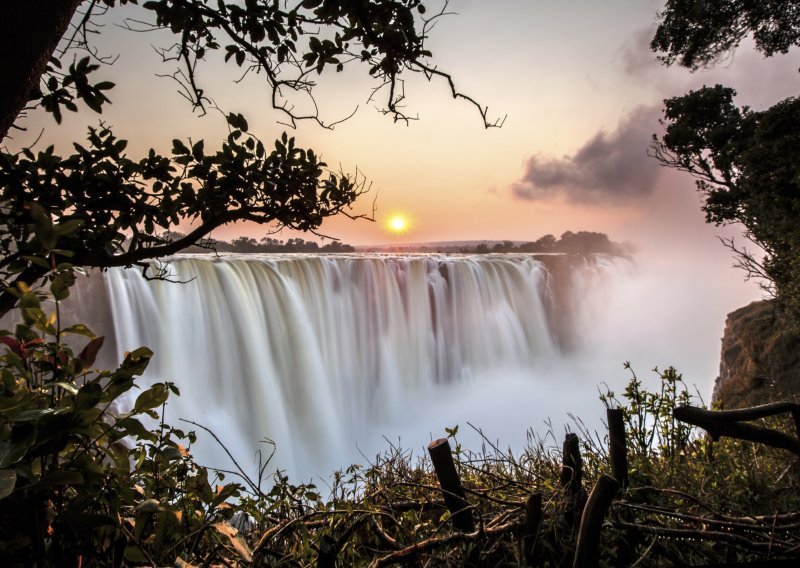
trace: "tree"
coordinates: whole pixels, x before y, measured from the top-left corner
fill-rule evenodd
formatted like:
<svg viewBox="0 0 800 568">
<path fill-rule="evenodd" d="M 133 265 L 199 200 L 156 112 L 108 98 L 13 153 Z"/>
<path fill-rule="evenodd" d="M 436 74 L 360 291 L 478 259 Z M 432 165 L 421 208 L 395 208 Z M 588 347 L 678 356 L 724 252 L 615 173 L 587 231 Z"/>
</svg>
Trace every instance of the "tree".
<svg viewBox="0 0 800 568">
<path fill-rule="evenodd" d="M 660 18 L 657 30 L 651 42 L 651 48 L 659 53 L 659 58 L 667 64 L 678 63 L 683 66 L 695 69 L 715 62 L 735 49 L 746 36 L 752 35 L 756 48 L 768 57 L 778 53 L 787 53 L 791 47 L 800 45 L 800 1 L 792 0 L 668 0 Z"/>
<path fill-rule="evenodd" d="M 718 225 L 741 223 L 746 237 L 762 250 L 764 254 L 756 254 L 728 239 L 722 240 L 736 255 L 736 264 L 745 270 L 747 278 L 758 277 L 767 291 L 773 293 L 791 316 L 800 319 L 800 231 L 796 221 L 800 215 L 800 101 L 792 96 L 759 113 L 734 104 L 735 90 L 717 85 L 666 100 L 664 111 L 665 135 L 653 139 L 653 154 L 663 165 L 688 172 L 696 178 L 696 185 L 705 198 L 704 209 L 707 221 Z M 669 0 L 651 46 L 668 65 L 675 62 L 692 69 L 713 62 L 732 50 L 748 35 L 752 35 L 757 49 L 767 56 L 787 52 L 789 48 L 800 45 L 800 2 L 771 0 L 762 2 Z"/>
<path fill-rule="evenodd" d="M 219 150 L 207 151 L 204 142 L 174 140 L 170 157 L 153 151 L 136 160 L 125 155 L 126 144 L 105 123 L 89 130 L 87 143 L 75 145 L 76 154 L 58 157 L 53 148 L 0 153 L 0 280 L 0 316 L 13 305 L 15 298 L 8 288 L 37 281 L 58 266 L 140 266 L 146 273 L 150 259 L 172 254 L 206 237 L 215 228 L 241 219 L 315 232 L 326 217 L 349 212 L 354 200 L 368 188 L 362 176 L 330 171 L 312 150 L 302 149 L 285 133 L 270 150 L 251 132 L 242 114 L 226 113 L 229 134 Z M 271 104 L 291 127 L 301 120 L 311 120 L 326 128 L 333 127 L 316 112 L 296 112 L 295 97 L 312 99 L 317 76 L 331 70 L 340 71 L 347 65 L 362 64 L 376 83 L 373 97 L 385 92 L 385 113 L 402 122 L 413 119 L 404 112 L 403 77 L 408 72 L 446 80 L 454 98 L 461 98 L 476 106 L 488 128 L 487 109 L 456 90 L 452 77 L 435 67 L 424 44 L 433 23 L 446 13 L 447 4 L 430 16 L 421 0 L 303 0 L 292 4 L 268 0 L 149 0 L 141 3 L 138 15 L 124 24 L 132 31 L 170 30 L 176 42 L 159 50 L 182 94 L 201 113 L 213 106 L 197 76 L 197 67 L 216 53 L 243 72 L 262 75 L 272 91 Z M 100 114 L 115 84 L 91 79 L 105 60 L 90 43 L 97 14 L 124 5 L 140 5 L 138 0 L 17 0 L 0 3 L 0 32 L 5 41 L 0 47 L 0 138 L 4 138 L 20 115 L 39 106 L 60 122 L 65 111 L 77 111 L 79 103 Z M 192 231 L 177 240 L 162 236 L 186 218 L 196 222 Z"/>
<path fill-rule="evenodd" d="M 800 99 L 789 98 L 762 112 L 738 107 L 733 101 L 735 90 L 718 85 L 701 89 L 665 102 L 666 132 L 655 147 L 656 157 L 665 165 L 688 172 L 697 178 L 697 187 L 705 196 L 704 210 L 708 222 L 716 224 L 741 223 L 744 227 L 748 238 L 765 252 L 762 260 L 745 249 L 739 249 L 731 239 L 724 242 L 737 253 L 738 265 L 746 270 L 748 277 L 763 278 L 765 289 L 772 292 L 796 313 L 800 313 L 800 228 L 797 223 L 800 210 Z"/>
</svg>

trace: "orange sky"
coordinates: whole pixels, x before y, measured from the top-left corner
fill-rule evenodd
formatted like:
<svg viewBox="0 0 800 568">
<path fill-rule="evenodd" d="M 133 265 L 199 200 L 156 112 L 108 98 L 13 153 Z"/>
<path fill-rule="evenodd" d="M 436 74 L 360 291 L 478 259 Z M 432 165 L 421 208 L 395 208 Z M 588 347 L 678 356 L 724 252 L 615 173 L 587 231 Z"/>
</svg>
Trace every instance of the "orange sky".
<svg viewBox="0 0 800 568">
<path fill-rule="evenodd" d="M 552 2 L 453 0 L 449 8 L 458 14 L 443 19 L 432 34 L 430 45 L 437 63 L 455 77 L 458 87 L 490 108 L 490 117 L 508 116 L 502 129 L 485 130 L 475 109 L 450 97 L 445 83 L 410 77 L 406 85 L 409 112 L 421 118 L 407 126 L 395 123 L 366 104 L 372 86 L 362 69 L 322 78 L 317 94 L 324 117 L 335 120 L 359 106 L 357 115 L 330 132 L 305 122 L 294 132 L 299 144 L 312 147 L 335 169 L 364 172 L 373 190 L 363 197 L 353 213 L 370 213 L 374 201 L 377 222 L 331 219 L 323 225 L 322 232 L 353 244 L 489 239 L 533 240 L 547 233 L 583 230 L 605 231 L 615 240 L 647 241 L 664 226 L 707 242 L 716 242 L 716 229 L 705 226 L 690 179 L 660 171 L 646 155 L 649 136 L 658 130 L 660 100 L 706 83 L 719 81 L 739 87 L 742 104 L 765 105 L 798 90 L 795 54 L 766 61 L 745 47 L 727 63 L 695 74 L 661 67 L 646 47 L 660 0 L 633 0 Z M 89 112 L 69 116 L 62 128 L 35 114 L 28 122 L 30 133 L 17 136 L 11 146 L 30 143 L 44 126 L 44 142 L 56 141 L 64 151 L 100 118 L 113 125 L 118 136 L 131 140 L 128 152 L 133 156 L 152 147 L 167 152 L 174 137 L 205 138 L 208 149 L 227 132 L 220 114 L 197 118 L 169 80 L 153 76 L 167 71 L 149 45 L 159 43 L 159 36 L 128 33 L 109 24 L 97 43 L 103 53 L 120 55 L 115 65 L 100 72 L 119 86 L 111 92 L 113 104 L 101 118 Z M 267 142 L 284 131 L 279 114 L 267 107 L 264 86 L 255 76 L 236 86 L 232 69 L 211 61 L 199 74 L 205 89 L 223 109 L 245 113 L 253 131 Z M 385 230 L 385 218 L 400 210 L 412 220 L 409 230 L 400 237 Z M 264 227 L 241 225 L 223 228 L 215 236 L 226 239 L 239 235 L 264 236 Z"/>
</svg>

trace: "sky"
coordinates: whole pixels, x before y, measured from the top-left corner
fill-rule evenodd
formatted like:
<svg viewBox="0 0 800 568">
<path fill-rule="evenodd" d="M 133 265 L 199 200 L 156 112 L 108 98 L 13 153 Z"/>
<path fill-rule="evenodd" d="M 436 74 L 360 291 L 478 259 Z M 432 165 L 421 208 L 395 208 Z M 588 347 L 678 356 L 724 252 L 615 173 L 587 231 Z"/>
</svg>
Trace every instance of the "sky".
<svg viewBox="0 0 800 568">
<path fill-rule="evenodd" d="M 452 100 L 445 82 L 410 76 L 406 85 L 408 112 L 421 118 L 408 124 L 395 123 L 368 102 L 372 86 L 365 68 L 322 76 L 316 94 L 323 117 L 335 121 L 358 107 L 356 115 L 329 132 L 307 122 L 290 132 L 301 146 L 313 147 L 332 168 L 364 173 L 372 189 L 354 208 L 354 214 L 375 212 L 375 222 L 337 218 L 325 221 L 320 232 L 355 245 L 490 239 L 527 241 L 569 230 L 603 231 L 616 241 L 632 241 L 642 253 L 658 259 L 667 274 L 686 273 L 683 284 L 700 298 L 713 298 L 717 309 L 710 317 L 719 328 L 726 312 L 760 296 L 759 288 L 731 268 L 733 260 L 717 237 L 739 235 L 737 227 L 720 228 L 707 225 L 691 177 L 662 168 L 647 155 L 649 140 L 658 132 L 662 101 L 706 84 L 723 83 L 739 90 L 738 103 L 760 109 L 798 92 L 797 52 L 765 59 L 746 42 L 730 57 L 715 66 L 695 72 L 662 66 L 648 48 L 662 0 L 494 0 L 452 0 L 448 7 L 454 14 L 441 19 L 427 44 L 440 68 L 452 74 L 459 89 L 489 107 L 489 118 L 505 118 L 502 128 L 485 129 L 477 110 L 465 102 Z M 95 42 L 101 53 L 118 56 L 116 63 L 98 73 L 98 78 L 116 82 L 111 105 L 100 117 L 88 111 L 69 116 L 59 128 L 47 117 L 32 115 L 26 123 L 29 131 L 17 135 L 11 146 L 28 144 L 45 128 L 40 144 L 55 143 L 63 151 L 101 118 L 113 126 L 118 137 L 130 139 L 128 154 L 136 157 L 151 147 L 168 153 L 173 138 L 205 139 L 208 150 L 221 142 L 228 130 L 217 112 L 198 118 L 170 80 L 155 75 L 169 72 L 150 45 L 165 45 L 170 37 L 130 33 L 108 23 Z M 215 59 L 200 69 L 201 84 L 221 108 L 247 115 L 252 131 L 267 142 L 286 131 L 279 114 L 268 106 L 266 85 L 253 76 L 236 85 L 236 72 Z M 235 224 L 214 232 L 216 238 L 229 239 L 242 235 L 261 238 L 268 231 L 261 226 Z M 398 211 L 409 217 L 409 231 L 399 236 L 387 230 L 386 221 Z M 111 12 L 119 18 L 130 7 Z M 276 238 L 297 236 L 284 230 Z"/>
<path fill-rule="evenodd" d="M 410 76 L 406 86 L 409 113 L 421 118 L 407 125 L 394 122 L 367 103 L 372 85 L 364 68 L 321 77 L 317 97 L 323 117 L 333 121 L 358 108 L 357 115 L 328 132 L 308 122 L 291 132 L 300 145 L 314 148 L 333 169 L 363 173 L 371 187 L 352 212 L 370 214 L 374 203 L 375 222 L 337 218 L 326 221 L 320 232 L 356 245 L 391 243 L 490 239 L 533 240 L 547 233 L 582 230 L 605 231 L 614 239 L 645 243 L 673 232 L 714 239 L 714 229 L 705 226 L 691 179 L 662 169 L 646 154 L 651 135 L 659 130 L 661 100 L 703 85 L 722 81 L 739 89 L 741 103 L 760 108 L 793 93 L 797 86 L 796 57 L 792 54 L 765 60 L 746 45 L 721 65 L 694 73 L 660 65 L 647 47 L 662 2 L 650 0 L 493 1 L 452 0 L 448 10 L 455 13 L 440 20 L 428 43 L 438 67 L 452 74 L 459 89 L 489 108 L 489 119 L 506 117 L 502 128 L 484 129 L 478 112 L 467 103 L 451 99 L 445 82 Z M 11 145 L 29 143 L 45 127 L 44 141 L 54 141 L 65 151 L 101 118 L 114 126 L 117 136 L 131 140 L 130 156 L 154 147 L 167 153 L 173 138 L 205 138 L 207 149 L 219 144 L 227 130 L 218 112 L 199 118 L 178 94 L 174 82 L 155 74 L 169 72 L 150 45 L 167 45 L 168 36 L 129 33 L 108 22 L 95 42 L 101 53 L 119 57 L 98 75 L 119 85 L 111 93 L 113 103 L 101 117 L 87 111 L 71 116 L 58 128 L 49 118 L 35 115 L 28 120 L 29 134 L 19 134 Z M 268 107 L 264 83 L 257 76 L 235 84 L 236 73 L 214 58 L 199 71 L 202 84 L 222 109 L 245 113 L 255 134 L 268 142 L 285 131 L 280 114 Z M 225 240 L 243 234 L 259 238 L 267 232 L 263 226 L 234 225 L 219 230 L 214 235 Z M 409 218 L 408 232 L 398 236 L 387 230 L 387 219 L 399 211 Z M 285 230 L 277 238 L 295 235 Z M 125 11 L 111 11 L 117 19 Z"/>
</svg>

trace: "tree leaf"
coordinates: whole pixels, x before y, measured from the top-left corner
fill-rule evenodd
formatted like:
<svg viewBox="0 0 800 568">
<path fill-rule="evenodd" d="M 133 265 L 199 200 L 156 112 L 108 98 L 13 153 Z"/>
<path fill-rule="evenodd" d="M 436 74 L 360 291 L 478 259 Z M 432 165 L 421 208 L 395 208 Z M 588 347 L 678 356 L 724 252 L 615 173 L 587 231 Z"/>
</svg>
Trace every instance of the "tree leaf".
<svg viewBox="0 0 800 568">
<path fill-rule="evenodd" d="M 84 369 L 90 367 L 94 364 L 96 357 L 104 342 L 104 335 L 93 339 L 87 344 L 81 352 L 78 357 L 82 364 Z"/>
<path fill-rule="evenodd" d="M 0 499 L 3 499 L 12 493 L 16 484 L 17 475 L 15 471 L 10 469 L 2 469 L 0 472 Z"/>
<path fill-rule="evenodd" d="M 134 405 L 134 411 L 139 412 L 155 408 L 163 404 L 167 399 L 169 395 L 169 392 L 165 385 L 161 383 L 157 383 L 142 393 L 138 396 Z"/>
<path fill-rule="evenodd" d="M 64 329 L 61 333 L 68 333 L 80 335 L 87 336 L 93 339 L 95 336 L 93 332 L 84 324 L 75 324 Z"/>
<path fill-rule="evenodd" d="M 0 442 L 0 467 L 5 468 L 18 462 L 25 456 L 30 446 L 34 442 L 25 443 Z"/>
<path fill-rule="evenodd" d="M 83 225 L 84 225 L 84 221 L 80 219 L 69 219 L 58 224 L 55 228 L 55 233 L 59 236 L 69 234 L 75 231 Z"/>
</svg>

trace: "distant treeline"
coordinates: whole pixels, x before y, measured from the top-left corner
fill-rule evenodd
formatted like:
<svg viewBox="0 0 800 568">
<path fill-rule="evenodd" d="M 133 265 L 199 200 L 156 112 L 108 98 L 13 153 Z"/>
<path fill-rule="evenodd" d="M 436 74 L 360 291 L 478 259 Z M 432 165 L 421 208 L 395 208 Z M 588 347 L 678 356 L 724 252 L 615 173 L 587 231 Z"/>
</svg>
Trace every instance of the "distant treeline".
<svg viewBox="0 0 800 568">
<path fill-rule="evenodd" d="M 505 241 L 491 245 L 485 243 L 481 243 L 473 247 L 460 247 L 459 252 L 480 254 L 487 253 L 503 253 L 507 252 L 530 253 L 595 253 L 624 254 L 631 252 L 629 246 L 611 241 L 605 233 L 581 231 L 574 233 L 566 230 L 559 239 L 549 233 L 534 241 L 522 243 L 516 245 L 511 241 Z"/>
<path fill-rule="evenodd" d="M 301 238 L 291 238 L 286 241 L 269 237 L 264 237 L 259 240 L 251 237 L 241 236 L 229 242 L 220 240 L 207 241 L 187 248 L 182 252 L 197 253 L 219 252 L 232 253 L 284 253 L 291 252 L 314 253 L 339 253 L 354 252 L 355 250 L 353 246 L 337 241 L 331 241 L 322 245 L 314 241 L 307 241 Z M 175 239 L 181 236 L 172 232 L 169 236 Z"/>
<path fill-rule="evenodd" d="M 518 243 L 508 240 L 497 242 L 492 241 L 461 245 L 403 245 L 387 247 L 370 247 L 360 248 L 361 252 L 385 251 L 389 250 L 397 252 L 429 252 L 475 254 L 504 253 L 605 253 L 617 255 L 629 254 L 633 251 L 630 244 L 611 241 L 605 233 L 582 231 L 576 232 L 566 231 L 558 239 L 550 233 L 534 241 Z M 337 241 L 331 241 L 323 245 L 300 238 L 291 238 L 286 241 L 265 236 L 259 240 L 251 237 L 241 236 L 229 242 L 220 240 L 207 241 L 187 248 L 182 252 L 197 253 L 219 252 L 232 253 L 348 253 L 356 250 L 353 246 Z M 173 232 L 166 236 L 174 239 L 181 238 L 181 234 Z"/>
<path fill-rule="evenodd" d="M 610 240 L 608 236 L 603 233 L 583 231 L 576 232 L 566 231 L 558 238 L 550 234 L 545 235 L 535 241 L 516 243 L 509 240 L 498 242 L 492 241 L 467 244 L 404 245 L 388 247 L 374 247 L 366 250 L 375 251 L 383 251 L 390 250 L 398 252 L 429 252 L 475 254 L 504 253 L 605 253 L 617 255 L 631 254 L 633 250 L 631 243 L 618 243 Z"/>
</svg>

